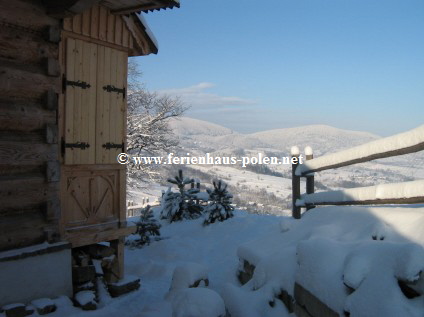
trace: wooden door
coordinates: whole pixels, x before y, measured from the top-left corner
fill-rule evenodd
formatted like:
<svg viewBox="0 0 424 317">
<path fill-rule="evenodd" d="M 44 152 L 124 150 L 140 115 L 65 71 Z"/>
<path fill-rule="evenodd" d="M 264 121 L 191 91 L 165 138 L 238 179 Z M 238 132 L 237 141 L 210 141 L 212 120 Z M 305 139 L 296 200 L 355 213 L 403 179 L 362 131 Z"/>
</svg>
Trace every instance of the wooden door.
<svg viewBox="0 0 424 317">
<path fill-rule="evenodd" d="M 66 44 L 66 77 L 64 78 L 65 94 L 65 129 L 63 145 L 65 164 L 91 164 L 95 163 L 95 127 L 96 105 L 97 69 L 97 57 L 98 45 L 77 39 L 68 38 Z"/>
<path fill-rule="evenodd" d="M 98 107 L 96 121 L 96 135 L 97 139 L 96 146 L 96 163 L 101 164 L 117 164 L 117 154 L 124 152 L 124 147 L 126 115 L 126 76 L 127 54 L 128 53 L 104 46 L 99 48 L 98 65 L 98 84 L 97 89 Z"/>
</svg>

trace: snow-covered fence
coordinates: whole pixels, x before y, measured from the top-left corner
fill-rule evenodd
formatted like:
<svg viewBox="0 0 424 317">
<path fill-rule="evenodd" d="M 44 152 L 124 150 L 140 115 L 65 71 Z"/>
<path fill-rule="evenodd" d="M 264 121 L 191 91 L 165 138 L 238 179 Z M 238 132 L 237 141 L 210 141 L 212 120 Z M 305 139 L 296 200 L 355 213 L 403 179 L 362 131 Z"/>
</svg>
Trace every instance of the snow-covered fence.
<svg viewBox="0 0 424 317">
<path fill-rule="evenodd" d="M 392 184 L 387 184 L 343 190 L 314 193 L 314 172 L 322 171 L 370 161 L 372 160 L 412 153 L 424 150 L 424 125 L 412 130 L 392 136 L 384 138 L 338 152 L 317 158 L 313 158 L 312 148 L 306 147 L 305 152 L 306 160 L 303 164 L 299 164 L 299 160 L 292 160 L 292 195 L 293 199 L 292 214 L 294 218 L 298 219 L 301 215 L 301 207 L 312 208 L 317 205 L 359 205 L 382 204 L 403 204 L 424 203 L 424 180 Z M 306 177 L 306 194 L 301 195 L 300 190 L 300 181 L 301 177 Z M 300 152 L 297 147 L 292 147 L 291 156 L 299 158 Z"/>
</svg>

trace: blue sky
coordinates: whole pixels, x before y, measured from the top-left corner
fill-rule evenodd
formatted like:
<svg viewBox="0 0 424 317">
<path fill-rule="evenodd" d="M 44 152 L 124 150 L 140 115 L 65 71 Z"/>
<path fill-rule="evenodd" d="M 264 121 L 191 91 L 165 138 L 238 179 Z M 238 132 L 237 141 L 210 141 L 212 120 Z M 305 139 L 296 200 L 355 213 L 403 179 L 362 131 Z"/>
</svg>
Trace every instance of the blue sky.
<svg viewBox="0 0 424 317">
<path fill-rule="evenodd" d="M 150 13 L 145 16 L 159 43 L 159 54 L 136 58 L 143 73 L 142 79 L 148 89 L 179 96 L 191 107 L 188 116 L 217 123 L 243 133 L 313 124 L 326 124 L 340 128 L 368 131 L 384 136 L 408 130 L 424 123 L 424 0 L 273 0 L 265 2 L 249 0 L 240 1 L 222 0 L 181 0 L 181 8 Z"/>
</svg>

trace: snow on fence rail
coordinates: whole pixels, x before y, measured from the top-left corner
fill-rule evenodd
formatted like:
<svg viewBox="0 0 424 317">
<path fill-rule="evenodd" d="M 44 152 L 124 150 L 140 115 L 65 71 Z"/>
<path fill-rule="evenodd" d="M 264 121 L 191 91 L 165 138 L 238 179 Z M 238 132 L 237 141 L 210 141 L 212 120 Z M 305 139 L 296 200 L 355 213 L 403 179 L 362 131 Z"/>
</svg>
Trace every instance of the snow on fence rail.
<svg viewBox="0 0 424 317">
<path fill-rule="evenodd" d="M 377 159 L 412 153 L 424 150 L 424 125 L 412 130 L 392 136 L 376 140 L 365 144 L 310 160 L 299 166 L 299 167 L 296 171 L 296 176 L 305 176 L 309 173 L 332 169 L 369 161 Z"/>
<path fill-rule="evenodd" d="M 378 159 L 412 153 L 424 150 L 424 125 L 412 130 L 389 137 L 370 142 L 362 145 L 314 159 L 311 147 L 305 148 L 306 162 L 300 166 L 298 160 L 294 160 L 294 164 L 292 164 L 292 216 L 298 220 L 301 216 L 301 206 L 310 209 L 317 205 L 360 205 L 383 204 L 405 204 L 424 203 L 424 180 L 400 183 L 379 185 L 342 190 L 314 193 L 314 172 L 337 168 Z M 300 181 L 301 177 L 306 177 L 306 194 L 301 195 L 300 190 Z M 300 153 L 298 147 L 293 147 L 291 151 L 292 157 L 299 157 Z"/>
</svg>

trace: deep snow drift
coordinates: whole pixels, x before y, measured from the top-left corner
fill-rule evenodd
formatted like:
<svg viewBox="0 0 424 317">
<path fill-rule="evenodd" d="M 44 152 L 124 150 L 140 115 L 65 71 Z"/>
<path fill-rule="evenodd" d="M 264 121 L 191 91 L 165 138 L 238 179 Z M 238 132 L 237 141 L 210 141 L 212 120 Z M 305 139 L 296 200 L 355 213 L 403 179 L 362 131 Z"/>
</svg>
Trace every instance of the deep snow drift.
<svg viewBox="0 0 424 317">
<path fill-rule="evenodd" d="M 399 288 L 398 280 L 413 282 L 419 280 L 415 287 L 420 293 L 424 293 L 423 284 L 424 258 L 424 207 L 409 208 L 379 207 L 324 207 L 313 209 L 298 220 L 285 216 L 257 215 L 236 211 L 234 217 L 224 222 L 202 227 L 203 219 L 191 220 L 169 224 L 162 223 L 162 239 L 140 249 L 125 249 L 125 264 L 126 274 L 141 277 L 141 289 L 114 299 L 100 286 L 99 310 L 86 312 L 72 306 L 69 299 L 62 297 L 54 300 L 59 309 L 48 316 L 150 317 L 215 316 L 222 315 L 226 307 L 233 317 L 256 317 L 291 316 L 281 301 L 274 298 L 283 289 L 292 295 L 295 282 L 310 290 L 323 302 L 337 312 L 349 311 L 351 316 L 424 317 L 424 295 L 411 299 L 406 298 Z M 242 287 L 236 277 L 240 258 L 256 266 L 253 278 Z M 208 279 L 209 285 L 201 283 L 198 289 L 186 288 L 197 279 Z"/>
</svg>

